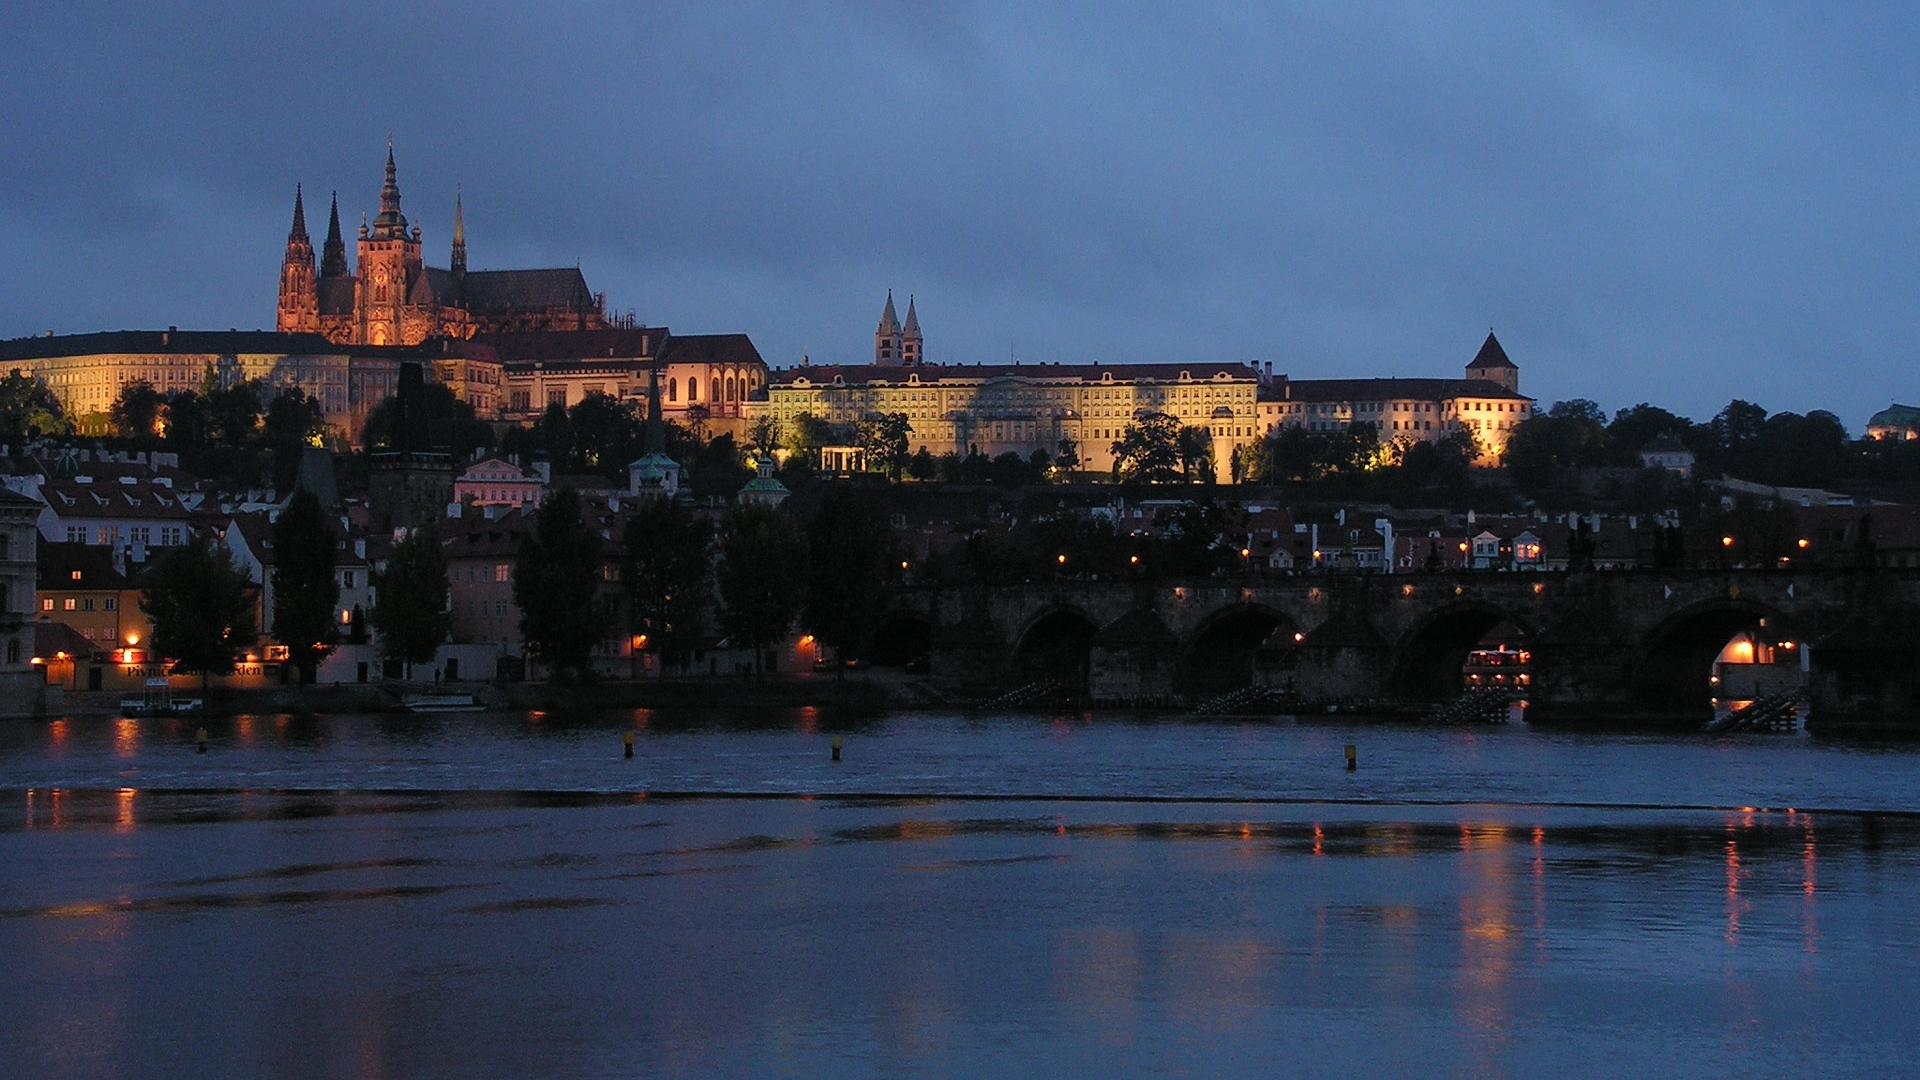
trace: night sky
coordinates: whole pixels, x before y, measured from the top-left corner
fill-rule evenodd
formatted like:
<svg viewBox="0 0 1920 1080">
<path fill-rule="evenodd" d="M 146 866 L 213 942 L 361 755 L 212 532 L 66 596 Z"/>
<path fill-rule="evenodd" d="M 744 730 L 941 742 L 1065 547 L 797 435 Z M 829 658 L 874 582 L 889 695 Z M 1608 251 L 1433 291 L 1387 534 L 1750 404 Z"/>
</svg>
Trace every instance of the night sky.
<svg viewBox="0 0 1920 1080">
<path fill-rule="evenodd" d="M 397 148 L 405 212 L 424 229 L 428 262 L 445 266 L 455 188 L 462 188 L 474 269 L 578 264 L 613 309 L 682 332 L 748 331 L 770 364 L 865 361 L 886 289 L 917 295 L 931 361 L 1268 361 L 1293 376 L 1456 375 L 1492 326 L 1542 401 L 1589 396 L 1610 410 L 1647 399 L 1703 419 L 1737 395 L 1776 410 L 1833 409 L 1854 433 L 1887 400 L 1916 401 L 1919 10 L 1905 5 L 1367 4 L 1300 5 L 764 4 L 9 5 L 0 30 L 0 336 L 136 327 L 270 328 L 295 182 L 304 182 L 316 247 L 336 188 L 348 236 L 376 203 L 389 131 Z"/>
</svg>

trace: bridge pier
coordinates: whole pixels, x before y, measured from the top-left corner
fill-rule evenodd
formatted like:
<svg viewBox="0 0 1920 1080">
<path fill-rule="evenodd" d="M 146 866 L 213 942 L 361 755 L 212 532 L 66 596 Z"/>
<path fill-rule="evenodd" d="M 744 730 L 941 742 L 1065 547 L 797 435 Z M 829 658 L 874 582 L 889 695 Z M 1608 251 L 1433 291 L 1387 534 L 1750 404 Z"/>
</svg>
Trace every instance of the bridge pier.
<svg viewBox="0 0 1920 1080">
<path fill-rule="evenodd" d="M 1093 639 L 1089 655 L 1089 695 L 1096 703 L 1126 706 L 1165 704 L 1173 699 L 1174 659 L 1178 642 L 1176 637 L 1153 611 L 1135 608 L 1100 630 Z"/>
</svg>

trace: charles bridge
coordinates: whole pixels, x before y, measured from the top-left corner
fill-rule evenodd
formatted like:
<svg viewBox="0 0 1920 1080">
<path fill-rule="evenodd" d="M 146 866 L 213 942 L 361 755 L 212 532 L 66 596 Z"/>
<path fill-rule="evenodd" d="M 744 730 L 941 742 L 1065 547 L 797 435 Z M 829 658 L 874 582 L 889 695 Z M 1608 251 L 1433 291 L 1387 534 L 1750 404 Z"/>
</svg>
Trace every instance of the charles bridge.
<svg viewBox="0 0 1920 1080">
<path fill-rule="evenodd" d="M 897 600 L 881 641 L 922 643 L 935 684 L 979 695 L 1049 678 L 1092 701 L 1113 704 L 1193 704 L 1247 685 L 1289 690 L 1308 701 L 1350 701 L 1417 709 L 1458 695 L 1466 654 L 1491 633 L 1530 653 L 1529 720 L 1566 721 L 1632 718 L 1689 721 L 1708 716 L 1713 659 L 1736 634 L 1748 631 L 1780 646 L 1778 654 L 1804 669 L 1813 715 L 1822 721 L 1898 722 L 1920 707 L 1920 570 L 1879 569 L 1657 570 L 1570 572 L 1315 573 L 1281 578 L 1210 578 L 1144 581 L 1063 580 L 1014 586 L 906 590 Z"/>
</svg>

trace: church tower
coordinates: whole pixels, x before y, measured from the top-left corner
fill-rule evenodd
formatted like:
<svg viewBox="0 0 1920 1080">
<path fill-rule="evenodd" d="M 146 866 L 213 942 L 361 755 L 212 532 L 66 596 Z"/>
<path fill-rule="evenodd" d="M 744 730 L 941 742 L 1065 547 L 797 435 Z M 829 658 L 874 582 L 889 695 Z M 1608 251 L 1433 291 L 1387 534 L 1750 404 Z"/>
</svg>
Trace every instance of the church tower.
<svg viewBox="0 0 1920 1080">
<path fill-rule="evenodd" d="M 899 366 L 902 362 L 902 352 L 904 344 L 902 327 L 897 315 L 890 289 L 881 319 L 876 331 L 875 364 L 883 366 Z"/>
<path fill-rule="evenodd" d="M 430 328 L 406 317 L 409 298 L 414 283 L 421 275 L 421 233 L 417 227 L 409 231 L 407 219 L 401 211 L 393 151 L 390 142 L 381 197 L 381 209 L 370 229 L 363 225 L 358 247 L 356 308 L 359 318 L 359 342 L 372 345 L 414 344 L 426 336 Z"/>
<path fill-rule="evenodd" d="M 913 297 L 910 293 L 909 306 L 901 338 L 901 363 L 906 366 L 917 366 L 924 362 L 923 343 Z"/>
<path fill-rule="evenodd" d="M 314 256 L 304 219 L 302 189 L 297 185 L 294 211 L 281 278 L 276 326 L 281 333 L 312 333 L 319 331 L 318 292 L 315 277 Z"/>
</svg>

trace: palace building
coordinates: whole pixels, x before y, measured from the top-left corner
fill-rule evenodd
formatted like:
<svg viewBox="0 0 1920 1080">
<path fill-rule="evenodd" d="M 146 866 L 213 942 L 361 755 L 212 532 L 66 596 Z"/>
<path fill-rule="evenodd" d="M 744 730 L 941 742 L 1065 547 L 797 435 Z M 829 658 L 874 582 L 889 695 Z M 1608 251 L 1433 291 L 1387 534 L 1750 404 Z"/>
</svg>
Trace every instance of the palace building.
<svg viewBox="0 0 1920 1080">
<path fill-rule="evenodd" d="M 598 329 L 607 326 L 602 298 L 589 291 L 579 268 L 469 271 L 462 208 L 457 197 L 448 268 L 425 266 L 422 256 L 422 230 L 403 215 L 394 159 L 390 144 L 378 215 L 360 227 L 355 267 L 349 270 L 335 196 L 318 269 L 305 223 L 303 197 L 298 187 L 280 280 L 277 328 L 284 333 L 317 333 L 336 345 L 414 345 L 434 336 L 469 338 L 479 334 L 521 331 Z"/>
<path fill-rule="evenodd" d="M 1268 379 L 1259 403 L 1259 429 L 1263 434 L 1288 425 L 1324 432 L 1343 431 L 1356 421 L 1374 424 L 1380 443 L 1436 441 L 1458 431 L 1471 432 L 1480 451 L 1478 464 L 1496 465 L 1515 426 L 1533 415 L 1533 400 L 1518 392 L 1519 371 L 1491 332 L 1461 379 L 1400 378 L 1289 380 L 1284 376 Z"/>
</svg>

